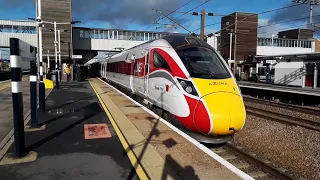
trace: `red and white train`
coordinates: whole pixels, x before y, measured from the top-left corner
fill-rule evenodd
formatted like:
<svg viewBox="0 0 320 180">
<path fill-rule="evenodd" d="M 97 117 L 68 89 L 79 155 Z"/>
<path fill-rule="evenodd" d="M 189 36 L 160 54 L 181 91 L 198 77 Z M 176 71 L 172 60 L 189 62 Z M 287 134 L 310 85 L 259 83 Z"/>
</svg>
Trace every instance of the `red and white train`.
<svg viewBox="0 0 320 180">
<path fill-rule="evenodd" d="M 244 125 L 246 117 L 246 113 L 241 92 L 232 73 L 223 58 L 209 45 L 205 42 L 193 36 L 181 35 L 170 35 L 158 39 L 147 42 L 112 56 L 104 62 L 100 62 L 101 67 L 100 76 L 117 84 L 125 88 L 144 100 L 144 102 L 150 106 L 156 106 L 170 113 L 170 119 L 185 132 L 200 142 L 221 144 L 230 141 L 235 133 L 240 130 Z"/>
</svg>

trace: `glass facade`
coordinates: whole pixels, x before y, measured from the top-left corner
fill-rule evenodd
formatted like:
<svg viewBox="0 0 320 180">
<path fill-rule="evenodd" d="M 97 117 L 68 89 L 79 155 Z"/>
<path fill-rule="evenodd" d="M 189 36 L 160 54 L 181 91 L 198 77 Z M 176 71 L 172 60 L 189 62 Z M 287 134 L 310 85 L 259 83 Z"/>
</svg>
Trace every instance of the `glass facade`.
<svg viewBox="0 0 320 180">
<path fill-rule="evenodd" d="M 127 31 L 109 30 L 89 29 L 80 29 L 80 38 L 99 39 L 104 39 L 123 40 L 142 41 L 146 41 L 153 40 L 159 38 L 163 36 L 169 35 L 169 33 L 157 33 L 145 32 Z"/>
<path fill-rule="evenodd" d="M 307 48 L 311 48 L 313 40 L 302 40 L 292 39 L 274 38 L 272 41 L 272 38 L 258 38 L 258 46 L 266 46 L 283 47 L 292 47 Z"/>
<path fill-rule="evenodd" d="M 1 32 L 8 33 L 21 33 L 36 34 L 37 32 L 36 27 L 34 26 L 26 26 L 10 25 L 0 25 L 0 34 Z"/>
</svg>

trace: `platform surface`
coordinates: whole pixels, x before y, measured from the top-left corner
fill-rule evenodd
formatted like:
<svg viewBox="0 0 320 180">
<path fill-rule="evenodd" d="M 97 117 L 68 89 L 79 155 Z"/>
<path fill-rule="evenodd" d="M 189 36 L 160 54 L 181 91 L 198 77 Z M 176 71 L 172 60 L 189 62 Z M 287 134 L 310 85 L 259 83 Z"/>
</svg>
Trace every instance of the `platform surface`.
<svg viewBox="0 0 320 180">
<path fill-rule="evenodd" d="M 11 81 L 9 81 L 4 83 L 4 84 L 8 84 L 2 90 L 0 85 L 0 142 L 2 141 L 4 137 L 8 134 L 13 127 L 13 111 L 12 98 L 11 85 Z M 30 85 L 29 78 L 24 78 L 22 82 L 23 98 L 24 104 L 23 108 L 24 112 L 24 115 L 27 116 L 30 114 Z M 46 93 L 50 92 L 46 89 Z M 1 150 L 1 145 L 0 148 Z"/>
<path fill-rule="evenodd" d="M 252 179 L 239 170 L 232 171 L 224 165 L 216 160 L 202 149 L 195 145 L 200 143 L 193 143 L 188 139 L 180 134 L 175 130 L 170 127 L 161 120 L 148 112 L 118 92 L 110 86 L 98 79 L 89 79 L 100 99 L 111 114 L 113 119 L 127 140 L 130 151 L 137 157 L 146 173 L 151 179 L 183 179 L 187 180 L 200 179 L 209 179 L 230 180 L 246 178 Z"/>
<path fill-rule="evenodd" d="M 240 87 L 256 89 L 269 90 L 273 91 L 286 92 L 298 94 L 303 94 L 307 95 L 320 96 L 320 88 L 312 89 L 314 88 L 308 87 L 303 88 L 301 87 L 296 87 L 284 86 L 272 84 L 262 83 L 258 83 L 246 81 L 237 81 L 237 82 Z"/>
<path fill-rule="evenodd" d="M 118 137 L 109 121 L 88 81 L 82 82 L 62 82 L 60 85 L 60 90 L 53 89 L 47 98 L 46 103 L 46 113 L 39 115 L 39 121 L 41 126 L 45 125 L 45 129 L 38 131 L 25 132 L 26 148 L 37 155 L 35 161 L 12 164 L 5 164 L 0 166 L 0 170 L 1 180 L 22 179 L 38 180 L 51 179 L 126 179 L 130 176 L 130 179 L 138 179 L 138 178 L 122 146 Z M 10 149 L 2 160 L 10 163 L 10 157 L 8 161 L 7 159 L 14 149 L 14 145 L 11 145 Z"/>
</svg>

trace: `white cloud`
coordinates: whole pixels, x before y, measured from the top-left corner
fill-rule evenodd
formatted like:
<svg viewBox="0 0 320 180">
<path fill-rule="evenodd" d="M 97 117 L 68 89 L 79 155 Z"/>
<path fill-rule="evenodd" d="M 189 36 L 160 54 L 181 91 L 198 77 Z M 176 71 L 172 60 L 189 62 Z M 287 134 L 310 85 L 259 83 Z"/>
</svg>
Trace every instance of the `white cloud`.
<svg viewBox="0 0 320 180">
<path fill-rule="evenodd" d="M 282 31 L 281 30 L 283 27 L 279 24 L 275 24 L 269 23 L 269 19 L 259 19 L 258 22 L 258 37 L 271 37 L 273 35 L 277 35 L 278 31 Z"/>
</svg>

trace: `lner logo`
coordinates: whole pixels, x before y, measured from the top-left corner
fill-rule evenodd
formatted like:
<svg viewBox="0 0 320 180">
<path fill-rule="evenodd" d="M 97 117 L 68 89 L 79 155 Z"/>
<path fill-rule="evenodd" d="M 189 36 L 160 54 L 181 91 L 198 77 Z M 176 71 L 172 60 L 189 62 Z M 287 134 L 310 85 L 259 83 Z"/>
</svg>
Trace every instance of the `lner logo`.
<svg viewBox="0 0 320 180">
<path fill-rule="evenodd" d="M 215 85 L 227 85 L 227 83 L 225 82 L 210 82 L 209 84 L 210 86 Z"/>
</svg>

